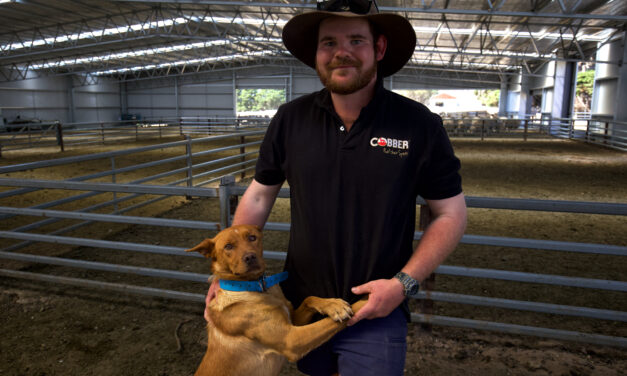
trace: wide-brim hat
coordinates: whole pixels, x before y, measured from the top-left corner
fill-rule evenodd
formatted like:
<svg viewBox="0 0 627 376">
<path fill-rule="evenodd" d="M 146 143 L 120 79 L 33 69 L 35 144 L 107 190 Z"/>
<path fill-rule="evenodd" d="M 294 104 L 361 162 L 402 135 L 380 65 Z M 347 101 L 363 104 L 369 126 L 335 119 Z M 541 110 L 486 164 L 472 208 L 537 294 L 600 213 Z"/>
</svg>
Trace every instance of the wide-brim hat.
<svg viewBox="0 0 627 376">
<path fill-rule="evenodd" d="M 387 47 L 384 57 L 378 64 L 378 74 L 384 77 L 390 76 L 402 68 L 413 55 L 416 43 L 416 34 L 410 23 L 405 17 L 390 13 L 380 13 L 372 11 L 368 14 L 357 14 L 346 11 L 337 12 L 323 11 L 315 11 L 297 15 L 288 21 L 283 28 L 282 37 L 284 44 L 291 54 L 307 65 L 315 69 L 318 32 L 320 22 L 327 18 L 334 17 L 340 17 L 363 18 L 368 20 L 372 23 L 379 33 L 385 35 L 387 39 Z"/>
</svg>

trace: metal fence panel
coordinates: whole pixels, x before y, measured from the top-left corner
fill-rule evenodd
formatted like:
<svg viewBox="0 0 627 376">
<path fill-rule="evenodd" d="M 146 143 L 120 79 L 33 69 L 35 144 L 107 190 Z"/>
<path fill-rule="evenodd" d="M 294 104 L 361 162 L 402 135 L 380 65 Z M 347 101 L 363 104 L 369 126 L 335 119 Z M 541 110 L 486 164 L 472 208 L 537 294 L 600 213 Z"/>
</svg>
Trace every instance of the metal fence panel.
<svg viewBox="0 0 627 376">
<path fill-rule="evenodd" d="M 196 254 L 186 254 L 182 248 L 61 236 L 56 233 L 38 234 L 23 232 L 60 219 L 71 219 L 89 222 L 105 222 L 211 230 L 216 230 L 229 224 L 231 215 L 230 198 L 244 194 L 246 187 L 235 185 L 235 177 L 223 178 L 219 188 L 200 188 L 198 178 L 209 178 L 213 182 L 221 177 L 210 177 L 237 168 L 240 172 L 251 168 L 253 151 L 186 166 L 154 176 L 142 178 L 129 183 L 87 182 L 93 178 L 106 176 L 112 172 L 102 172 L 63 181 L 32 179 L 0 178 L 0 185 L 18 188 L 1 194 L 1 198 L 26 193 L 39 189 L 77 190 L 89 192 L 50 203 L 29 208 L 0 207 L 3 218 L 20 215 L 46 217 L 46 220 L 9 231 L 0 231 L 0 237 L 31 242 L 43 242 L 178 256 L 203 257 Z M 103 193 L 130 194 L 134 197 L 142 195 L 219 198 L 221 205 L 221 223 L 124 216 L 117 214 L 97 214 L 90 211 L 105 204 L 94 205 L 82 211 L 66 212 L 59 210 L 47 210 L 47 205 L 52 206 L 67 201 Z M 483 306 L 627 322 L 627 312 L 601 309 L 430 291 L 423 291 L 420 299 Z M 436 273 L 456 276 L 605 290 L 627 293 L 627 282 L 443 265 L 437 268 Z M 623 347 L 627 347 L 625 338 L 525 326 L 421 314 L 412 314 L 415 322 L 454 326 L 579 341 Z M 613 215 L 627 216 L 627 204 L 565 201 L 467 197 L 468 207 L 479 208 Z M 0 258 L 55 265 L 203 282 L 207 280 L 207 275 L 79 260 L 23 254 L 7 249 L 0 251 Z M 627 247 L 611 245 L 470 235 L 462 237 L 461 243 L 609 255 L 613 257 L 627 256 Z M 207 141 L 246 136 L 260 137 L 264 131 L 250 131 L 198 139 L 191 139 L 135 149 L 48 161 L 0 167 L 0 173 L 9 173 L 28 169 L 61 166 L 87 160 L 110 158 L 168 147 L 179 147 Z M 132 286 L 5 270 L 0 270 L 0 275 L 118 291 L 203 302 L 205 298 L 198 295 Z M 228 165 L 204 172 L 189 173 L 187 177 L 164 185 L 141 184 L 161 177 L 203 169 L 224 163 Z M 117 169 L 113 166 L 112 171 L 130 171 L 167 162 L 183 162 L 193 157 L 190 147 L 189 154 Z M 259 141 L 198 152 L 193 156 L 206 156 L 214 153 L 246 147 L 258 147 Z M 290 223 L 268 222 L 265 229 L 271 231 L 289 231 Z M 285 258 L 285 252 L 265 250 L 264 258 L 281 260 Z M 280 189 L 279 197 L 289 197 L 289 189 Z M 126 198 L 116 198 L 107 204 L 112 205 Z M 419 198 L 416 203 L 421 206 L 425 201 Z M 422 233 L 417 231 L 414 238 L 419 239 Z M 485 127 L 494 125 L 490 123 L 481 123 Z M 176 185 L 188 183 L 186 187 Z"/>
</svg>

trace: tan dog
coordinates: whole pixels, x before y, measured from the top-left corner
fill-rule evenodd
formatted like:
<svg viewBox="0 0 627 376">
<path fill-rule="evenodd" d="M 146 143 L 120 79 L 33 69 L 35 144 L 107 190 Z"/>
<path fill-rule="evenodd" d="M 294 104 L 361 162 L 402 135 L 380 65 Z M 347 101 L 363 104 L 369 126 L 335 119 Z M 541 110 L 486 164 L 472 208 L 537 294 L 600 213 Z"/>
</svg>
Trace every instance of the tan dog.
<svg viewBox="0 0 627 376">
<path fill-rule="evenodd" d="M 363 300 L 352 306 L 340 299 L 306 298 L 296 311 L 285 297 L 277 283 L 266 289 L 264 280 L 265 264 L 262 255 L 262 233 L 257 226 L 240 225 L 225 229 L 212 239 L 206 239 L 187 252 L 197 251 L 212 260 L 211 268 L 214 276 L 220 280 L 221 286 L 216 296 L 207 306 L 211 322 L 207 324 L 208 336 L 208 347 L 195 376 L 256 375 L 278 375 L 286 359 L 293 362 L 328 340 L 346 326 L 346 320 L 363 305 Z M 231 291 L 235 285 L 235 290 L 241 286 L 249 287 L 262 286 L 259 291 Z M 315 313 L 321 313 L 327 317 L 313 323 L 309 323 Z"/>
</svg>

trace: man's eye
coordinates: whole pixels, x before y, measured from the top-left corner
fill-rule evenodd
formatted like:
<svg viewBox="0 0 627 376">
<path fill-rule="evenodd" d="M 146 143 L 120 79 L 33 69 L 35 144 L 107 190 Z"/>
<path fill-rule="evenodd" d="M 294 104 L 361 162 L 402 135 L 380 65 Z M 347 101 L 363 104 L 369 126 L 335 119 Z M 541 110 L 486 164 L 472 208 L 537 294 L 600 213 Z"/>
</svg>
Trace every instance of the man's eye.
<svg viewBox="0 0 627 376">
<path fill-rule="evenodd" d="M 256 241 L 257 239 L 258 238 L 254 235 L 249 235 L 248 238 L 249 241 L 252 242 Z"/>
<path fill-rule="evenodd" d="M 232 250 L 234 248 L 232 244 L 228 243 L 224 246 L 225 251 L 226 250 Z"/>
</svg>

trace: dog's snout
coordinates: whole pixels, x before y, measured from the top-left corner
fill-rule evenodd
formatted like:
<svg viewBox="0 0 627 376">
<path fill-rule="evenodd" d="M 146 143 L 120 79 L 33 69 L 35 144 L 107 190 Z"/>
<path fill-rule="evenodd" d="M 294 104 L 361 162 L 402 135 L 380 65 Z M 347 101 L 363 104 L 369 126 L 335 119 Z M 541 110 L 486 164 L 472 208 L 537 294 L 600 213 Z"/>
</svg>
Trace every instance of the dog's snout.
<svg viewBox="0 0 627 376">
<path fill-rule="evenodd" d="M 248 265 L 253 265 L 258 263 L 258 259 L 256 254 L 251 252 L 250 253 L 246 253 L 243 257 L 243 261 Z"/>
</svg>

